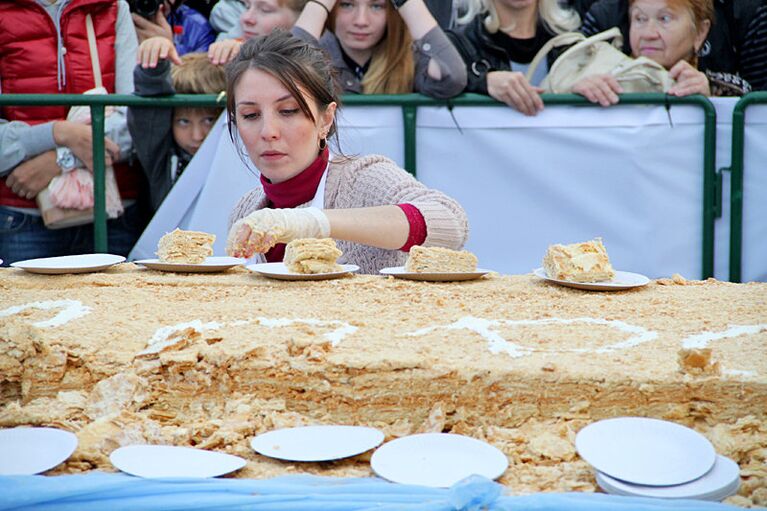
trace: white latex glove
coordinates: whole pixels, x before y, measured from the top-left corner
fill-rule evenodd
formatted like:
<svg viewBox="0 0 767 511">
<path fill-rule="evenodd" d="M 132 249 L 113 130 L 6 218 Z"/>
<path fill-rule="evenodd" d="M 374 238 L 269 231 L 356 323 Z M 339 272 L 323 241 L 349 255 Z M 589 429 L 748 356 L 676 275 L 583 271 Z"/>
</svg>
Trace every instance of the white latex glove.
<svg viewBox="0 0 767 511">
<path fill-rule="evenodd" d="M 265 253 L 278 243 L 287 243 L 295 239 L 308 238 L 330 238 L 330 223 L 323 211 L 315 207 L 293 209 L 262 209 L 254 212 L 236 222 L 232 227 L 229 233 L 227 243 L 227 253 L 232 256 L 250 258 L 256 253 Z"/>
</svg>

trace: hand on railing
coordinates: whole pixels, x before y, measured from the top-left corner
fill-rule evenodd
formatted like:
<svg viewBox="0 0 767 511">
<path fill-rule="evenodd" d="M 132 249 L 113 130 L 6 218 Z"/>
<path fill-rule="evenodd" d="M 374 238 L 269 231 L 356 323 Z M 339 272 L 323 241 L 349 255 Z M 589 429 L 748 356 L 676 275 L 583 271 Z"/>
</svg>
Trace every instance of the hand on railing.
<svg viewBox="0 0 767 511">
<path fill-rule="evenodd" d="M 624 91 L 615 77 L 609 74 L 596 75 L 588 76 L 575 83 L 573 87 L 573 92 L 583 96 L 591 102 L 596 103 L 604 107 L 619 103 L 618 95 Z"/>
<path fill-rule="evenodd" d="M 705 73 L 701 72 L 686 61 L 681 60 L 668 71 L 671 77 L 676 83 L 668 90 L 668 94 L 681 97 L 696 94 L 701 94 L 707 97 L 711 95 L 710 87 L 708 79 Z"/>
<path fill-rule="evenodd" d="M 77 123 L 69 121 L 55 121 L 53 127 L 53 132 L 54 140 L 58 146 L 62 146 L 69 147 L 77 158 L 79 158 L 88 169 L 92 171 L 94 167 L 93 160 L 92 129 L 90 125 Z M 105 164 L 108 166 L 119 160 L 120 151 L 119 146 L 109 138 L 105 137 L 104 141 L 105 147 Z"/>
<path fill-rule="evenodd" d="M 487 86 L 489 95 L 495 99 L 503 102 L 515 109 L 526 115 L 532 116 L 543 110 L 544 106 L 540 94 L 544 91 L 540 87 L 536 87 L 530 84 L 523 73 L 510 71 L 494 71 L 487 74 Z"/>
</svg>

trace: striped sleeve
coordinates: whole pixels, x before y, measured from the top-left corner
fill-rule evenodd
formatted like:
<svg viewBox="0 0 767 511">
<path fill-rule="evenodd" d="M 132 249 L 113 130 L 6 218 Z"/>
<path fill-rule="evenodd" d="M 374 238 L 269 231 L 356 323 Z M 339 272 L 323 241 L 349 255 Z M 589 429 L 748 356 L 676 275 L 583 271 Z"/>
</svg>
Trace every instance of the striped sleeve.
<svg viewBox="0 0 767 511">
<path fill-rule="evenodd" d="M 745 35 L 743 39 L 743 45 L 741 49 L 741 68 L 740 73 L 743 78 L 749 82 L 754 90 L 767 90 L 767 5 L 758 8 L 755 16 L 749 24 Z"/>
</svg>

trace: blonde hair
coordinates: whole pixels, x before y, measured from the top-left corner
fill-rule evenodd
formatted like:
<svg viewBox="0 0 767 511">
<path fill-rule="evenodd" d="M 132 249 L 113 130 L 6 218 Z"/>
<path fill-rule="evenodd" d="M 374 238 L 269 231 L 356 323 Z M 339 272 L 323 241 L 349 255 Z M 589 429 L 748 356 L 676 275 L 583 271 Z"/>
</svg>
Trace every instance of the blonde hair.
<svg viewBox="0 0 767 511">
<path fill-rule="evenodd" d="M 370 65 L 362 80 L 362 88 L 363 94 L 399 94 L 413 92 L 415 71 L 415 63 L 412 50 L 412 39 L 406 25 L 401 17 L 387 1 L 386 7 L 387 11 L 386 29 L 382 38 L 373 49 Z M 335 8 L 327 20 L 326 28 L 332 31 L 335 27 Z"/>
<path fill-rule="evenodd" d="M 556 34 L 578 30 L 581 24 L 580 16 L 574 10 L 562 7 L 558 0 L 538 0 L 537 10 L 539 20 L 551 31 Z M 467 0 L 467 10 L 458 20 L 458 24 L 466 24 L 478 15 L 486 14 L 484 22 L 485 28 L 491 33 L 495 33 L 499 30 L 509 30 L 514 27 L 501 27 L 499 17 L 496 10 L 494 0 Z"/>
<path fill-rule="evenodd" d="M 174 89 L 179 94 L 216 94 L 226 89 L 226 79 L 223 67 L 211 64 L 206 53 L 197 52 L 195 53 L 188 53 L 182 56 L 183 65 L 179 66 L 172 66 L 171 71 L 171 76 Z"/>
</svg>

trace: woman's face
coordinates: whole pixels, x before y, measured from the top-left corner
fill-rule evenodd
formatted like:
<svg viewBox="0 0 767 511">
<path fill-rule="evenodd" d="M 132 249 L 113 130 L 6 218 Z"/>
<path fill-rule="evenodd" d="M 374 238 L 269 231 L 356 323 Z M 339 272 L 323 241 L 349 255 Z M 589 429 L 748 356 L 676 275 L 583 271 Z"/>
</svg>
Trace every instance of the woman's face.
<svg viewBox="0 0 767 511">
<path fill-rule="evenodd" d="M 636 0 L 630 8 L 630 41 L 633 57 L 644 56 L 655 61 L 669 69 L 681 60 L 689 60 L 705 41 L 710 22 L 706 21 L 697 31 L 693 19 L 689 10 L 677 5 L 672 6 L 665 0 Z"/>
<path fill-rule="evenodd" d="M 284 85 L 272 75 L 264 71 L 249 68 L 241 77 L 234 89 L 236 123 L 239 134 L 253 163 L 264 176 L 274 183 L 283 182 L 297 175 L 310 165 L 318 157 L 320 139 L 325 137 L 333 122 L 336 104 L 332 102 L 324 112 L 320 112 L 313 97 L 304 92 L 304 96 L 317 122 L 314 122 L 303 113 L 298 102 Z"/>
<path fill-rule="evenodd" d="M 387 24 L 387 18 L 388 0 L 339 0 L 336 9 L 334 32 L 345 52 L 360 64 L 364 64 L 370 57 L 375 46 L 383 39 Z"/>
<path fill-rule="evenodd" d="M 248 39 L 258 36 L 267 35 L 277 28 L 290 29 L 297 19 L 298 13 L 285 6 L 278 0 L 245 0 L 246 10 L 241 14 L 240 19 L 244 37 Z"/>
</svg>

